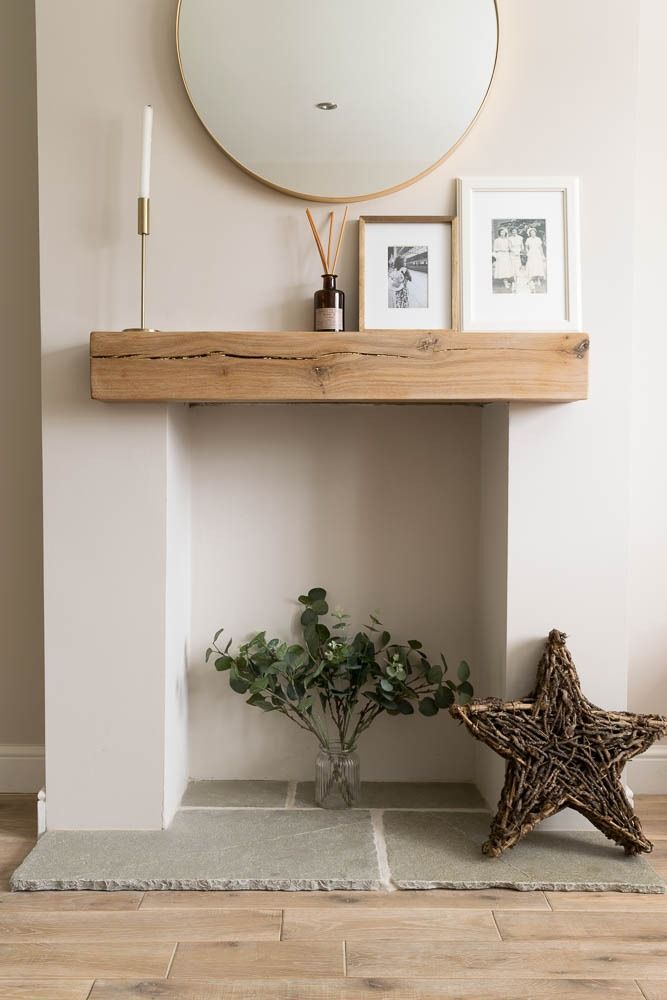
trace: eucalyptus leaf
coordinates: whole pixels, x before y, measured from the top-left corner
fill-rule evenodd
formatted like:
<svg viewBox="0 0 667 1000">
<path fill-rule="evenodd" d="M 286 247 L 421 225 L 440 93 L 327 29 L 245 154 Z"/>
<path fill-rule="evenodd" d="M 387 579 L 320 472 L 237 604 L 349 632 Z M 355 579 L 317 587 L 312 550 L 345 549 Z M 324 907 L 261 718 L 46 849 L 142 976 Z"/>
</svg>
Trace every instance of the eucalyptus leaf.
<svg viewBox="0 0 667 1000">
<path fill-rule="evenodd" d="M 246 701 L 247 704 L 260 708 L 267 712 L 276 710 L 276 707 L 259 694 L 252 694 Z"/>
<path fill-rule="evenodd" d="M 430 683 L 439 685 L 441 683 L 443 675 L 443 670 L 438 664 L 431 666 L 427 673 L 427 678 Z"/>
<path fill-rule="evenodd" d="M 426 696 L 419 703 L 419 710 L 422 715 L 430 717 L 436 715 L 438 712 L 438 707 L 435 700 L 431 697 Z"/>
<path fill-rule="evenodd" d="M 231 689 L 237 693 L 244 694 L 248 691 L 250 684 L 241 677 L 232 673 L 229 681 Z"/>
<path fill-rule="evenodd" d="M 452 690 L 448 687 L 439 687 L 435 693 L 434 698 L 438 708 L 445 709 L 449 708 L 455 702 L 455 696 Z"/>
<path fill-rule="evenodd" d="M 470 676 L 470 668 L 468 664 L 465 660 L 462 660 L 458 666 L 457 675 L 460 681 L 467 681 Z"/>
</svg>

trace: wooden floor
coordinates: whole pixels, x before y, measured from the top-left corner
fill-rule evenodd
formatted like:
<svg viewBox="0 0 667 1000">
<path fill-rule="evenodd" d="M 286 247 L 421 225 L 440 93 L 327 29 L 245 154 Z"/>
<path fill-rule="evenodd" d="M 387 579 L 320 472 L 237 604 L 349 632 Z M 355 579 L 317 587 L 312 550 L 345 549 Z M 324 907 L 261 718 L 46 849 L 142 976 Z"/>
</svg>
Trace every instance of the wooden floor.
<svg viewBox="0 0 667 1000">
<path fill-rule="evenodd" d="M 667 896 L 579 893 L 524 893 L 498 890 L 373 893 L 135 892 L 9 893 L 8 877 L 35 841 L 34 796 L 0 796 L 0 1000 L 274 1000 L 441 1000 L 448 997 L 466 1000 L 667 1000 Z M 648 835 L 657 844 L 652 859 L 659 873 L 667 877 L 667 796 L 641 798 L 638 807 Z"/>
</svg>

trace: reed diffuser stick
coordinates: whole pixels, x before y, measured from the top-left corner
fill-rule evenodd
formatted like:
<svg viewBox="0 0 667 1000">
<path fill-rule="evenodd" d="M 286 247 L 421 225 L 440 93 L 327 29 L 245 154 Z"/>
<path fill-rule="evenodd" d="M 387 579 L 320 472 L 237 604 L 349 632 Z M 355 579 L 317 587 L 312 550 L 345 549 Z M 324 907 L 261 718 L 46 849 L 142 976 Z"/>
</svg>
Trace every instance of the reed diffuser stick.
<svg viewBox="0 0 667 1000">
<path fill-rule="evenodd" d="M 329 221 L 328 242 L 326 260 L 327 270 L 328 274 L 331 260 L 332 238 L 333 234 L 334 216 L 334 212 L 330 210 L 329 217 Z"/>
<path fill-rule="evenodd" d="M 349 207 L 350 206 L 346 206 L 339 234 L 331 273 L 335 273 L 338 258 L 346 225 Z"/>
<path fill-rule="evenodd" d="M 313 218 L 309 208 L 305 210 L 310 224 L 320 257 L 325 273 L 329 273 L 323 246 Z"/>
</svg>

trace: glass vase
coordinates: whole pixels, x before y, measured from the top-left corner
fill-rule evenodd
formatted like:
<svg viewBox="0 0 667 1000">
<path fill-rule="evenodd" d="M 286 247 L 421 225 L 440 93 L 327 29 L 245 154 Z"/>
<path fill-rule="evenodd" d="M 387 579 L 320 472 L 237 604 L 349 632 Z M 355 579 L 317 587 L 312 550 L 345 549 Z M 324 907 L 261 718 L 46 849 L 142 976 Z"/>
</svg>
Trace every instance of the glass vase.
<svg viewBox="0 0 667 1000">
<path fill-rule="evenodd" d="M 359 760 L 355 747 L 347 748 L 338 743 L 333 743 L 328 747 L 321 747 L 316 760 L 315 793 L 316 805 L 323 808 L 340 809 L 353 807 L 358 799 L 360 790 L 360 777 Z"/>
</svg>

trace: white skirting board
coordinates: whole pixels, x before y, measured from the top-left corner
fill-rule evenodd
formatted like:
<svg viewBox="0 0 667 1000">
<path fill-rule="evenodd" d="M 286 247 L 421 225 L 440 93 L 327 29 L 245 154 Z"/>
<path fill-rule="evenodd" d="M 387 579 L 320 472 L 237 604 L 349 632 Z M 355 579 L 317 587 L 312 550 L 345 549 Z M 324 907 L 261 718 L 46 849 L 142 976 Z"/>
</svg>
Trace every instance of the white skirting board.
<svg viewBox="0 0 667 1000">
<path fill-rule="evenodd" d="M 651 747 L 639 757 L 629 762 L 626 772 L 628 782 L 635 794 L 640 794 L 662 795 L 667 794 L 667 744 L 661 743 Z"/>
<path fill-rule="evenodd" d="M 44 747 L 39 745 L 13 745 L 0 745 L 0 793 L 13 792 L 26 793 L 37 792 L 43 787 L 45 778 L 45 758 Z"/>
</svg>

